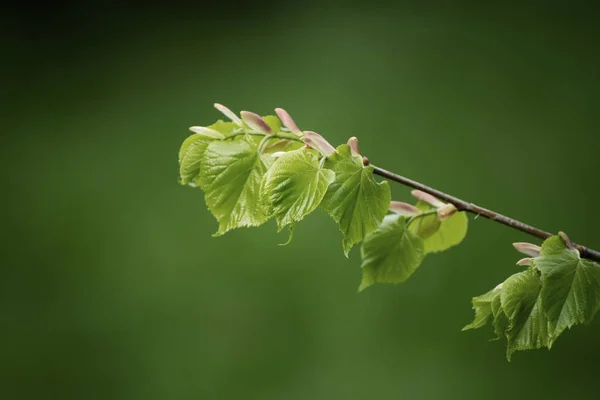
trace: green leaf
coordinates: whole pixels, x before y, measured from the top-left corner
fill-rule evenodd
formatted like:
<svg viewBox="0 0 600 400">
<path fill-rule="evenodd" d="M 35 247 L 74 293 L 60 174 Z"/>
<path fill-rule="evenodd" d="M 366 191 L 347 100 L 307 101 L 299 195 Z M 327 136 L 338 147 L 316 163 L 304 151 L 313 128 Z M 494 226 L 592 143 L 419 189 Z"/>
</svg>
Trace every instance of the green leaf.
<svg viewBox="0 0 600 400">
<path fill-rule="evenodd" d="M 490 291 L 480 296 L 472 298 L 472 305 L 475 312 L 475 317 L 472 323 L 468 324 L 462 329 L 463 331 L 473 329 L 477 329 L 486 325 L 492 315 L 492 301 L 496 295 L 501 293 L 497 290 L 490 290 Z"/>
<path fill-rule="evenodd" d="M 180 183 L 184 185 L 193 183 L 199 173 L 200 163 L 203 157 L 208 144 L 214 140 L 202 135 L 194 134 L 187 138 L 182 144 L 179 151 L 180 179 Z M 231 136 L 238 127 L 233 122 L 225 122 L 219 120 L 208 128 L 215 130 L 221 133 L 226 137 Z"/>
<path fill-rule="evenodd" d="M 493 298 L 491 303 L 492 313 L 494 318 L 493 323 L 494 330 L 496 337 L 494 340 L 505 338 L 505 333 L 509 328 L 509 321 L 507 316 L 502 308 L 501 303 L 501 291 L 499 288 L 496 292 L 497 294 Z"/>
<path fill-rule="evenodd" d="M 179 152 L 179 166 L 180 183 L 184 185 L 192 183 L 198 175 L 200 166 L 200 162 L 208 145 L 211 141 L 211 140 L 203 136 L 197 134 L 193 134 L 184 141 Z"/>
<path fill-rule="evenodd" d="M 422 215 L 414 220 L 409 229 L 413 232 L 421 237 L 425 240 L 435 234 L 440 228 L 442 223 L 439 219 L 436 213 L 426 215 Z M 416 207 L 424 213 L 434 210 L 436 209 L 427 203 L 420 200 L 416 203 Z"/>
<path fill-rule="evenodd" d="M 541 272 L 543 279 L 543 285 L 541 293 L 544 310 L 548 317 L 549 345 L 551 346 L 559 335 L 567 328 L 571 328 L 574 324 L 582 324 L 591 321 L 600 307 L 600 264 L 589 260 L 581 259 L 577 251 L 569 248 L 560 236 L 553 236 L 543 243 L 540 256 L 534 259 L 534 267 Z"/>
<path fill-rule="evenodd" d="M 468 226 L 468 218 L 465 212 L 457 212 L 447 220 L 440 222 L 435 214 L 422 217 L 416 220 L 411 226 L 411 230 L 424 238 L 425 254 L 444 251 L 462 242 L 466 235 Z M 429 211 L 435 208 L 425 202 L 419 201 L 416 206 L 424 212 Z"/>
<path fill-rule="evenodd" d="M 407 217 L 396 215 L 387 215 L 376 231 L 366 236 L 361 249 L 363 277 L 358 291 L 361 291 L 375 283 L 400 283 L 408 279 L 421 263 L 425 254 L 423 240 L 407 228 Z"/>
<path fill-rule="evenodd" d="M 280 131 L 281 127 L 281 123 L 278 117 L 272 115 L 268 115 L 262 117 L 269 126 L 272 129 L 273 133 L 277 133 Z"/>
<path fill-rule="evenodd" d="M 208 128 L 213 129 L 223 134 L 226 138 L 231 136 L 241 131 L 241 128 L 233 122 L 226 122 L 222 120 L 217 120 L 215 123 L 207 127 Z"/>
<path fill-rule="evenodd" d="M 501 307 L 509 321 L 508 328 L 504 332 L 508 342 L 507 349 L 507 358 L 510 359 L 513 352 L 519 350 L 537 349 L 548 345 L 547 319 L 543 312 L 540 294 L 542 287 L 540 272 L 532 267 L 523 272 L 512 275 L 503 283 L 501 291 Z"/>
<path fill-rule="evenodd" d="M 234 228 L 241 227 L 258 226 L 267 220 L 268 216 L 260 205 L 259 198 L 259 192 L 261 181 L 267 170 L 267 165 L 270 161 L 271 156 L 259 157 L 255 140 L 247 134 L 233 139 L 211 142 L 207 147 L 200 163 L 200 171 L 197 182 L 204 191 L 207 206 L 219 222 L 219 229 L 215 235 L 219 236 Z"/>
<path fill-rule="evenodd" d="M 276 160 L 265 176 L 261 190 L 261 196 L 268 209 L 276 218 L 279 231 L 287 225 L 302 220 L 304 216 L 315 210 L 322 200 L 329 186 L 335 178 L 334 171 L 319 167 L 319 158 L 314 150 L 300 149 L 288 152 Z"/>
<path fill-rule="evenodd" d="M 343 248 L 347 257 L 353 245 L 363 240 L 366 235 L 376 230 L 383 219 L 389 207 L 391 196 L 389 186 L 386 181 L 378 183 L 374 179 L 372 166 L 363 167 L 362 159 L 358 157 L 353 157 L 349 146 L 345 144 L 338 147 L 335 153 L 328 158 L 325 165 L 336 173 L 335 180 L 329 187 L 321 206 L 337 223 L 343 236 Z"/>
</svg>

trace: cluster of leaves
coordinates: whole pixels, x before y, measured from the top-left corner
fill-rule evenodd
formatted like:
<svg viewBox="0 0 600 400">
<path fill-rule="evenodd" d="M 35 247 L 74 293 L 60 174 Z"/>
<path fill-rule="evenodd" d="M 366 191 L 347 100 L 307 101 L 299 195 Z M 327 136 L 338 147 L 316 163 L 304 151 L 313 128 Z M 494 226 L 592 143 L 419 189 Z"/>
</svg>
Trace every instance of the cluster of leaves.
<svg viewBox="0 0 600 400">
<path fill-rule="evenodd" d="M 342 233 L 342 247 L 346 257 L 355 244 L 362 242 L 361 252 L 363 277 L 359 288 L 360 292 L 375 283 L 401 283 L 410 277 L 428 254 L 443 251 L 460 243 L 466 237 L 468 221 L 466 214 L 426 193 L 412 191 L 419 200 L 415 205 L 391 201 L 388 183 L 375 181 L 373 167 L 359 154 L 357 138 L 335 148 L 315 132 L 301 131 L 286 111 L 276 108 L 277 116 L 262 116 L 242 111 L 241 118 L 222 105 L 216 104 L 216 108 L 225 114 L 232 122 L 218 121 L 211 126 L 189 128 L 195 133 L 184 141 L 179 152 L 180 183 L 203 189 L 207 206 L 220 225 L 214 236 L 219 236 L 235 228 L 258 226 L 274 217 L 279 231 L 289 226 L 291 239 L 294 225 L 319 207 L 333 218 Z M 463 330 L 482 327 L 491 321 L 498 338 L 505 337 L 508 343 L 507 357 L 517 350 L 551 347 L 556 339 L 566 328 L 590 321 L 600 306 L 600 265 L 580 258 L 578 252 L 561 236 L 549 238 L 540 250 L 537 246 L 525 244 L 525 252 L 536 257 L 521 260 L 519 264 L 528 266 L 527 270 L 512 276 L 489 292 L 472 300 L 476 319 Z"/>
<path fill-rule="evenodd" d="M 507 357 L 510 361 L 512 353 L 518 350 L 538 349 L 544 347 L 550 349 L 560 334 L 566 329 L 578 324 L 590 323 L 600 306 L 600 264 L 581 258 L 579 252 L 570 243 L 565 234 L 548 238 L 539 251 L 534 251 L 535 257 L 523 259 L 518 264 L 527 266 L 527 270 L 515 274 L 489 292 L 472 299 L 475 316 L 474 321 L 462 330 L 476 329 L 484 326 L 491 320 L 497 339 L 505 338 L 507 342 Z"/>
<path fill-rule="evenodd" d="M 366 165 L 358 152 L 357 139 L 351 138 L 348 143 L 334 148 L 315 132 L 301 132 L 286 112 L 277 109 L 286 126 L 275 116 L 260 117 L 255 114 L 242 112 L 242 119 L 217 104 L 233 122 L 218 121 L 209 127 L 191 127 L 195 133 L 184 141 L 179 152 L 180 180 L 182 184 L 200 187 L 204 191 L 206 204 L 219 223 L 217 237 L 234 228 L 259 226 L 274 216 L 279 230 L 287 226 L 292 229 L 296 223 L 319 207 L 329 214 L 338 225 L 342 235 L 342 246 L 346 257 L 355 244 L 364 241 L 361 251 L 363 275 L 360 291 L 375 283 L 399 283 L 405 281 L 421 263 L 426 254 L 442 251 L 459 243 L 466 236 L 467 218 L 461 211 L 442 221 L 437 212 L 437 208 L 421 200 L 410 212 L 388 215 L 391 201 L 388 183 L 375 181 L 372 166 Z"/>
</svg>

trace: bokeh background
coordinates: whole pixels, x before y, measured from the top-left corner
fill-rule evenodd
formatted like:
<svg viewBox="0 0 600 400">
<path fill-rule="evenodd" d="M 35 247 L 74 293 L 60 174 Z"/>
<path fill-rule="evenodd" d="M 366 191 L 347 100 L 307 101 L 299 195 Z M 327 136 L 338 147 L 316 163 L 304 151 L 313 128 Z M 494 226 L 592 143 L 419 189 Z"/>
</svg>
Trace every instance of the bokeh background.
<svg viewBox="0 0 600 400">
<path fill-rule="evenodd" d="M 410 280 L 400 286 L 375 286 L 357 295 L 361 265 L 357 249 L 346 260 L 335 223 L 320 210 L 298 225 L 292 245 L 280 247 L 287 234 L 276 235 L 274 223 L 213 238 L 217 225 L 204 204 L 201 191 L 177 184 L 177 151 L 190 125 L 208 125 L 219 117 L 213 102 L 266 114 L 278 106 L 288 109 L 302 128 L 316 130 L 336 144 L 358 135 L 362 151 L 373 163 L 550 231 L 564 230 L 576 241 L 599 249 L 600 58 L 598 14 L 591 6 L 505 4 L 500 6 L 406 3 L 366 4 L 309 0 L 300 2 L 181 4 L 135 6 L 117 2 L 12 3 L 0 15 L 2 130 L 1 136 L 0 399 L 442 399 L 599 398 L 600 321 L 566 332 L 551 351 L 519 352 L 507 363 L 503 342 L 490 342 L 491 329 L 463 333 L 460 328 L 472 320 L 470 300 L 519 270 L 511 242 L 530 238 L 484 219 L 470 220 L 470 232 L 464 244 L 444 254 L 429 256 Z M 409 190 L 393 183 L 393 197 L 409 201 Z"/>
</svg>

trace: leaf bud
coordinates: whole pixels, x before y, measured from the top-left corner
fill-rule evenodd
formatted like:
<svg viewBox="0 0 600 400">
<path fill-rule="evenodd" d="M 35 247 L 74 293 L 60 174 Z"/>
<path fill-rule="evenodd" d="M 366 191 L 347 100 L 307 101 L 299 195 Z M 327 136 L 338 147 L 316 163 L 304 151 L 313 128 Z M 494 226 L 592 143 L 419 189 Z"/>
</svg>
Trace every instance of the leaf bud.
<svg viewBox="0 0 600 400">
<path fill-rule="evenodd" d="M 397 214 L 404 216 L 413 216 L 418 215 L 422 213 L 418 208 L 410 204 L 398 201 L 391 201 L 390 205 L 389 210 Z"/>
<path fill-rule="evenodd" d="M 330 156 L 335 152 L 335 148 L 326 140 L 322 136 L 315 132 L 309 131 L 304 132 L 303 141 L 310 147 L 319 151 L 322 155 L 326 156 Z"/>
<path fill-rule="evenodd" d="M 414 190 L 410 193 L 418 199 L 423 201 L 431 205 L 436 208 L 440 208 L 446 205 L 446 204 L 442 202 L 442 201 L 430 194 L 422 191 L 420 190 Z"/>
<path fill-rule="evenodd" d="M 533 265 L 533 258 L 528 257 L 526 258 L 520 259 L 517 263 L 517 265 L 522 266 L 529 266 Z"/>
<path fill-rule="evenodd" d="M 257 114 L 251 112 L 245 111 L 241 111 L 241 116 L 244 122 L 249 126 L 256 131 L 269 135 L 273 133 L 270 127 L 262 117 Z"/>
<path fill-rule="evenodd" d="M 576 251 L 578 254 L 579 256 L 579 251 L 572 241 L 570 239 L 567 234 L 561 231 L 558 234 L 563 240 L 569 249 Z"/>
<path fill-rule="evenodd" d="M 277 115 L 285 127 L 289 129 L 290 131 L 298 136 L 302 136 L 302 132 L 298 127 L 287 111 L 281 108 L 276 108 L 275 111 Z"/>
<path fill-rule="evenodd" d="M 222 133 L 216 130 L 210 128 L 197 126 L 194 126 L 189 128 L 189 130 L 195 133 L 208 138 L 213 139 L 224 139 L 225 137 Z"/>
<path fill-rule="evenodd" d="M 351 137 L 348 141 L 347 143 L 351 150 L 351 152 L 352 156 L 356 157 L 360 157 L 358 145 L 358 139 L 355 137 Z"/>
<path fill-rule="evenodd" d="M 214 107 L 232 121 L 237 125 L 241 127 L 243 126 L 243 124 L 241 120 L 235 113 L 225 106 L 221 104 L 215 102 Z"/>
<path fill-rule="evenodd" d="M 448 203 L 437 209 L 437 211 L 438 217 L 440 221 L 445 221 L 447 220 L 453 215 L 457 212 L 457 207 L 452 204 Z"/>
<path fill-rule="evenodd" d="M 513 244 L 514 248 L 521 253 L 527 255 L 531 257 L 538 257 L 540 254 L 541 249 L 540 246 L 525 242 L 516 242 L 514 243 Z"/>
</svg>

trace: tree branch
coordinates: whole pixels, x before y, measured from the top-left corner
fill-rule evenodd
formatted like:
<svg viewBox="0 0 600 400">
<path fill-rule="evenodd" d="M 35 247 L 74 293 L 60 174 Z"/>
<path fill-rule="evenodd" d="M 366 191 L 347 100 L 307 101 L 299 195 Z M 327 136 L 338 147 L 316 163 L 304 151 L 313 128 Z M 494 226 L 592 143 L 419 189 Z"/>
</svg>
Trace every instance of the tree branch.
<svg viewBox="0 0 600 400">
<path fill-rule="evenodd" d="M 505 225 L 523 232 L 540 239 L 544 240 L 552 236 L 552 234 L 503 215 L 476 205 L 465 201 L 415 181 L 373 165 L 374 173 L 385 178 L 422 191 L 430 194 L 446 202 L 454 205 L 459 211 L 463 211 L 478 215 Z M 580 253 L 582 257 L 600 262 L 600 252 L 573 243 Z"/>
</svg>

